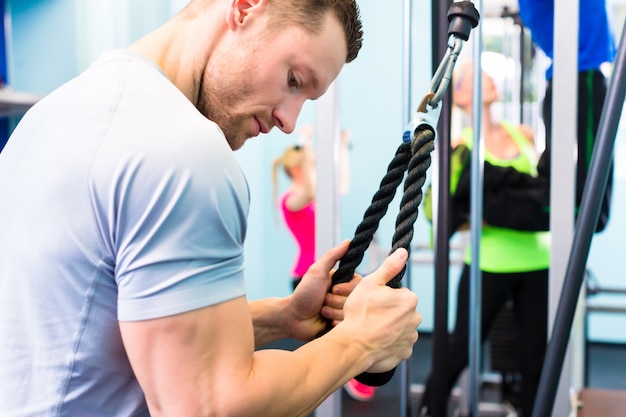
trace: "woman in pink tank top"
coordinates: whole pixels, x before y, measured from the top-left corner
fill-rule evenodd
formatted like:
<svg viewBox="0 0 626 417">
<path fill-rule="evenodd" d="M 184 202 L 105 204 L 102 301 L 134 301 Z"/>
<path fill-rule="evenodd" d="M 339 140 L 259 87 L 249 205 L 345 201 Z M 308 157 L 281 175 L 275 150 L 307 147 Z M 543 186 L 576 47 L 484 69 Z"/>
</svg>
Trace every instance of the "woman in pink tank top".
<svg viewBox="0 0 626 417">
<path fill-rule="evenodd" d="M 316 165 L 315 156 L 311 146 L 314 128 L 310 125 L 305 125 L 298 131 L 298 139 L 299 145 L 292 146 L 286 149 L 281 156 L 275 159 L 273 166 L 274 195 L 276 200 L 278 184 L 278 168 L 282 166 L 283 170 L 291 182 L 289 187 L 282 195 L 280 199 L 280 210 L 284 221 L 298 246 L 298 254 L 292 267 L 292 286 L 294 290 L 304 274 L 315 260 L 315 203 L 316 181 Z M 349 135 L 348 131 L 343 131 L 341 136 L 340 169 L 340 191 L 343 195 L 348 189 L 349 185 L 348 164 L 348 149 Z"/>
</svg>

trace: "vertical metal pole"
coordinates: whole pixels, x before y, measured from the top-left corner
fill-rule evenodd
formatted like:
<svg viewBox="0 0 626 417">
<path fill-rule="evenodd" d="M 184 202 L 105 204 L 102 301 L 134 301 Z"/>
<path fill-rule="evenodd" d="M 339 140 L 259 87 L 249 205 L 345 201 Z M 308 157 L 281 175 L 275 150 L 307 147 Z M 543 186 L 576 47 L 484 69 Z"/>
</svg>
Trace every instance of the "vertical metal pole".
<svg viewBox="0 0 626 417">
<path fill-rule="evenodd" d="M 316 133 L 317 149 L 317 161 L 316 220 L 316 254 L 319 256 L 337 244 L 339 231 L 339 202 L 338 179 L 339 174 L 338 157 L 339 118 L 338 114 L 339 102 L 339 78 L 328 89 L 326 93 L 318 100 L 317 107 Z M 317 409 L 315 413 L 316 417 L 341 417 L 341 391 L 338 390 L 326 399 Z"/>
<path fill-rule="evenodd" d="M 577 113 L 578 41 L 579 1 L 554 0 L 554 31 L 553 88 L 551 146 L 551 182 L 550 187 L 551 195 L 550 228 L 552 237 L 549 282 L 549 325 L 548 334 L 552 335 L 558 300 L 562 290 L 567 264 L 568 251 L 573 240 L 575 195 L 575 154 L 577 133 L 576 118 Z M 555 401 L 554 416 L 564 416 L 569 414 L 569 385 L 571 376 L 570 367 L 570 349 L 568 348 Z"/>
<path fill-rule="evenodd" d="M 469 330 L 469 412 L 471 417 L 478 417 L 480 397 L 481 324 L 482 320 L 481 308 L 482 304 L 482 277 L 480 267 L 480 242 L 482 233 L 483 201 L 483 183 L 484 145 L 482 129 L 482 110 L 483 106 L 482 91 L 482 71 L 481 67 L 482 47 L 482 25 L 479 24 L 474 30 L 473 37 L 473 62 L 474 66 L 473 79 L 472 118 L 473 142 L 471 157 L 471 167 L 470 222 L 471 228 L 470 232 L 471 256 L 470 275 Z M 478 0 L 474 5 L 482 17 L 482 1 Z"/>
<path fill-rule="evenodd" d="M 403 93 L 402 99 L 403 113 L 402 128 L 410 122 L 412 115 L 410 104 L 410 100 L 412 89 L 412 35 L 412 0 L 404 0 L 403 7 Z M 410 396 L 411 376 L 411 372 L 410 367 L 411 359 L 400 363 L 400 416 L 412 417 Z M 406 287 L 411 288 L 411 275 L 412 265 L 409 259 L 407 266 L 404 279 Z"/>
<path fill-rule="evenodd" d="M 502 102 L 502 118 L 513 123 L 517 123 L 512 114 L 515 105 L 513 89 L 511 84 L 511 80 L 507 76 L 510 58 L 513 58 L 513 49 L 511 43 L 511 41 L 514 35 L 514 26 L 512 31 L 508 19 L 504 18 L 502 24 L 503 30 L 501 42 L 501 52 L 505 61 L 503 62 L 505 75 L 503 77 L 502 83 L 500 87 L 500 91 Z M 504 6 L 503 16 L 508 8 L 508 7 Z"/>
<path fill-rule="evenodd" d="M 526 57 L 526 53 L 525 30 L 520 18 L 517 15 L 514 19 L 516 25 L 519 29 L 519 58 L 520 66 L 519 89 L 519 120 L 520 124 L 528 124 L 527 120 L 525 116 L 525 89 Z"/>
<path fill-rule="evenodd" d="M 520 63 L 520 66 L 515 68 L 517 72 L 511 81 L 509 85 L 511 92 L 510 106 L 511 106 L 511 120 L 521 125 L 523 114 L 523 91 L 521 88 L 523 76 L 522 67 L 522 55 L 523 51 L 520 48 L 521 27 L 516 26 L 515 19 L 511 19 L 511 36 L 509 39 L 511 55 L 515 63 Z M 519 106 L 516 113 L 516 105 Z"/>
<path fill-rule="evenodd" d="M 604 194 L 607 184 L 618 126 L 626 94 L 626 26 L 624 26 L 613 73 L 607 93 L 597 133 L 597 140 L 583 193 L 576 231 L 571 249 L 563 286 L 559 301 L 551 337 L 545 359 L 536 401 L 532 417 L 548 417 L 552 411 L 555 416 L 567 414 L 558 414 L 554 405 L 560 371 L 563 366 L 579 294 L 584 278 L 591 241 L 600 212 L 602 200 L 596 197 Z"/>
<path fill-rule="evenodd" d="M 440 114 L 436 147 L 438 166 L 436 196 L 432 201 L 438 201 L 433 223 L 435 231 L 434 241 L 435 249 L 434 255 L 435 301 L 431 378 L 430 404 L 429 415 L 436 416 L 447 416 L 447 380 L 446 376 L 448 364 L 448 324 L 449 258 L 450 216 L 449 210 L 450 202 L 450 137 L 451 115 L 451 89 L 447 90 L 444 100 L 439 104 L 443 107 Z M 453 0 L 432 0 L 431 4 L 432 16 L 432 72 L 434 73 L 447 50 L 448 27 L 447 13 Z"/>
</svg>

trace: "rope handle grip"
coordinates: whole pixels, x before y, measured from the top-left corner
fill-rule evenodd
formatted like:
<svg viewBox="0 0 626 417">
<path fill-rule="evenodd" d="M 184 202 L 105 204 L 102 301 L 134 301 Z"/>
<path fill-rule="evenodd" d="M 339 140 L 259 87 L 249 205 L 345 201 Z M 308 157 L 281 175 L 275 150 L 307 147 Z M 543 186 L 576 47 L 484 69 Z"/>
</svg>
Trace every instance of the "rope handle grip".
<svg viewBox="0 0 626 417">
<path fill-rule="evenodd" d="M 333 275 L 331 286 L 351 280 L 366 251 L 370 244 L 381 220 L 388 210 L 389 203 L 393 200 L 398 186 L 403 180 L 405 171 L 409 170 L 404 185 L 404 192 L 399 213 L 396 220 L 396 228 L 392 241 L 391 253 L 403 246 L 410 253 L 410 245 L 413 235 L 413 227 L 418 215 L 418 209 L 423 197 L 422 189 L 426 179 L 426 174 L 431 162 L 430 154 L 434 148 L 435 133 L 429 126 L 425 125 L 417 129 L 412 144 L 402 143 L 399 147 L 373 199 L 356 231 L 346 254 L 340 259 L 338 268 Z M 370 386 L 381 386 L 390 381 L 395 372 L 395 368 L 386 372 L 380 373 L 363 373 L 355 377 L 357 381 Z M 406 264 L 401 272 L 389 281 L 387 285 L 393 288 L 399 288 L 406 269 Z M 331 328 L 329 323 L 327 331 Z"/>
</svg>

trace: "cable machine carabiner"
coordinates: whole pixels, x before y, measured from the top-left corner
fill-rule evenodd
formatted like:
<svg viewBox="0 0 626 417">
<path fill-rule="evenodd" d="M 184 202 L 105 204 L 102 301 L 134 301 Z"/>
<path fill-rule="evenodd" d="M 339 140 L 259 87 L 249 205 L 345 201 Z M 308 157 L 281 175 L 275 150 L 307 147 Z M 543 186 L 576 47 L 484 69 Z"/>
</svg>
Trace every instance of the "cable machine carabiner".
<svg viewBox="0 0 626 417">
<path fill-rule="evenodd" d="M 396 219 L 396 228 L 393 236 L 391 253 L 402 246 L 410 253 L 410 245 L 413 235 L 413 228 L 423 196 L 422 188 L 426 180 L 426 173 L 431 164 L 431 153 L 434 149 L 434 144 L 441 106 L 439 104 L 450 82 L 456 61 L 464 43 L 468 40 L 471 29 L 477 26 L 479 21 L 479 14 L 470 0 L 451 4 L 448 14 L 449 28 L 448 50 L 433 77 L 428 92 L 420 104 L 415 115 L 403 133 L 402 142 L 390 164 L 384 177 L 350 243 L 348 250 L 339 262 L 339 266 L 332 278 L 332 285 L 349 281 L 354 274 L 373 238 L 381 219 L 385 215 L 399 185 L 407 172 L 400 209 Z M 385 373 L 364 373 L 355 377 L 359 382 L 372 386 L 380 386 L 385 384 L 394 376 L 395 368 Z M 386 285 L 399 289 L 407 266 Z"/>
<path fill-rule="evenodd" d="M 451 79 L 456 62 L 465 42 L 469 39 L 469 35 L 472 28 L 476 27 L 479 21 L 479 15 L 472 2 L 468 0 L 452 4 L 448 12 L 448 19 L 450 23 L 448 31 L 448 47 L 429 85 L 429 91 L 422 100 L 412 121 L 408 124 L 403 136 L 404 142 L 410 142 L 414 136 L 417 128 L 424 124 L 428 124 L 435 133 L 441 109 L 439 105 L 444 96 Z"/>
</svg>

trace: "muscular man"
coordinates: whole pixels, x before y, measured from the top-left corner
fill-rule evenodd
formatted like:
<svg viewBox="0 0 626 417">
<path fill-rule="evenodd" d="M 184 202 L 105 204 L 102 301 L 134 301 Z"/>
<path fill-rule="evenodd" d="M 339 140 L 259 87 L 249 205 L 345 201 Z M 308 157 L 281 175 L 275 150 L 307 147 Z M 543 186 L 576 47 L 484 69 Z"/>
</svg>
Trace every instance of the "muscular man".
<svg viewBox="0 0 626 417">
<path fill-rule="evenodd" d="M 348 248 L 346 241 L 326 253 L 309 269 L 295 293 L 287 297 L 247 302 L 244 285 L 243 250 L 250 196 L 247 183 L 233 153 L 250 138 L 275 128 L 291 133 L 304 101 L 321 97 L 345 64 L 356 58 L 363 36 L 355 0 L 193 0 L 177 16 L 127 49 L 105 53 L 83 73 L 44 98 L 25 115 L 0 156 L 0 362 L 0 416 L 299 416 L 308 414 L 329 395 L 358 373 L 387 371 L 410 356 L 420 320 L 416 296 L 407 289 L 392 289 L 384 285 L 403 268 L 408 253 L 398 249 L 373 275 L 339 286 L 327 295 L 332 267 Z M 311 341 L 295 351 L 255 350 L 257 346 L 286 336 Z M 325 317 L 339 323 L 321 338 L 313 339 L 325 327 Z"/>
</svg>

